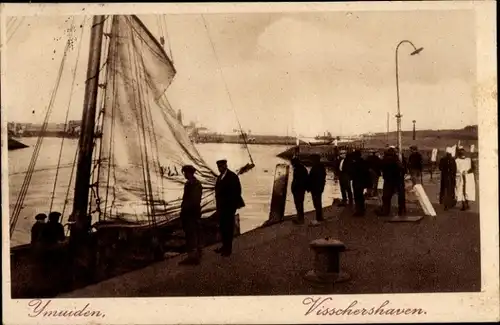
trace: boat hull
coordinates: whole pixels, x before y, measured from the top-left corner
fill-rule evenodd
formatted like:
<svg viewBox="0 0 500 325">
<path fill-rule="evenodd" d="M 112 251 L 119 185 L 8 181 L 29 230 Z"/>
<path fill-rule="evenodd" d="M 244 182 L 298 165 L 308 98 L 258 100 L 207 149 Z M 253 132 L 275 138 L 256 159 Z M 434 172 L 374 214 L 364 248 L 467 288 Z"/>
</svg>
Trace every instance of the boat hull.
<svg viewBox="0 0 500 325">
<path fill-rule="evenodd" d="M 9 136 L 8 139 L 8 149 L 9 151 L 23 149 L 23 148 L 27 148 L 28 146 L 22 143 L 21 142 L 14 139 Z"/>
<path fill-rule="evenodd" d="M 82 275 L 81 268 L 70 255 L 68 240 L 44 252 L 29 244 L 11 248 L 11 295 L 13 299 L 34 298 L 48 298 L 117 276 L 146 266 L 154 262 L 185 252 L 185 241 L 179 218 L 159 227 L 124 227 L 114 226 L 101 228 L 92 234 L 90 254 L 91 266 L 90 271 Z M 205 246 L 212 245 L 220 241 L 217 216 L 214 214 L 209 217 L 203 218 L 201 223 Z M 236 215 L 235 236 L 240 235 L 239 215 Z M 75 274 L 80 274 L 77 280 Z"/>
</svg>

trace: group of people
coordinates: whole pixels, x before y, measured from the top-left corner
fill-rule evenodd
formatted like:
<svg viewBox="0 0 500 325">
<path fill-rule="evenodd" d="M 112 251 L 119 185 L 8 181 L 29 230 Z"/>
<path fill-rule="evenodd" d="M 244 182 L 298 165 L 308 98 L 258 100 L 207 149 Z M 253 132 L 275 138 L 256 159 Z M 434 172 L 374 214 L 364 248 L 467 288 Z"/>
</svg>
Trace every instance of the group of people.
<svg viewBox="0 0 500 325">
<path fill-rule="evenodd" d="M 398 215 L 402 216 L 406 215 L 405 192 L 405 175 L 409 174 L 414 185 L 422 181 L 423 159 L 417 148 L 412 146 L 408 161 L 399 158 L 395 147 L 389 147 L 382 157 L 374 150 L 365 160 L 359 150 L 349 151 L 340 151 L 338 158 L 334 164 L 335 179 L 339 181 L 342 199 L 339 206 L 355 206 L 354 216 L 364 216 L 366 211 L 365 196 L 378 196 L 379 177 L 383 177 L 382 206 L 375 213 L 380 216 L 389 216 L 392 198 L 396 193 L 398 197 Z M 219 229 L 222 245 L 214 251 L 226 257 L 231 255 L 235 226 L 235 215 L 237 210 L 245 206 L 240 180 L 236 173 L 228 169 L 227 160 L 218 160 L 217 166 L 220 173 L 216 180 L 215 189 L 216 212 L 219 222 Z M 185 234 L 188 256 L 179 263 L 185 265 L 196 265 L 200 263 L 203 245 L 201 228 L 202 202 L 202 183 L 195 177 L 196 169 L 191 165 L 184 165 L 181 171 L 186 179 L 181 206 L 180 217 Z M 297 224 L 304 224 L 304 202 L 306 193 L 310 192 L 315 210 L 315 218 L 311 225 L 317 225 L 323 221 L 322 196 L 325 188 L 327 172 L 318 155 L 312 155 L 312 166 L 309 172 L 297 156 L 292 159 L 293 175 L 291 189 L 298 216 L 292 221 Z M 459 148 L 457 158 L 452 157 L 451 148 L 446 149 L 447 154 L 438 162 L 441 173 L 440 204 L 444 204 L 445 209 L 453 208 L 458 201 L 462 201 L 462 211 L 469 208 L 466 188 L 467 174 L 473 173 L 474 169 L 471 159 L 466 157 L 464 148 Z M 59 221 L 61 214 L 57 212 L 51 212 L 48 217 L 42 213 L 36 216 L 36 222 L 31 229 L 31 244 L 51 245 L 65 240 L 63 225 Z"/>
<path fill-rule="evenodd" d="M 446 155 L 439 161 L 439 169 L 441 172 L 441 178 L 439 202 L 444 205 L 444 209 L 447 210 L 456 206 L 457 202 L 462 202 L 461 210 L 464 211 L 469 209 L 469 202 L 470 196 L 475 196 L 475 181 L 473 181 L 473 176 L 475 171 L 475 167 L 471 158 L 466 156 L 466 150 L 462 147 L 458 148 L 456 159 L 452 156 L 453 150 L 449 146 L 446 150 Z M 467 182 L 469 179 L 469 185 Z"/>
<path fill-rule="evenodd" d="M 406 211 L 404 201 L 404 165 L 399 160 L 394 147 L 389 147 L 382 159 L 374 151 L 367 159 L 363 158 L 360 149 L 349 152 L 343 150 L 339 152 L 339 156 L 334 163 L 334 168 L 335 179 L 339 181 L 342 199 L 339 206 L 355 206 L 354 216 L 364 216 L 366 211 L 365 196 L 377 196 L 378 179 L 382 174 L 384 178 L 383 203 L 378 215 L 388 215 L 390 211 L 390 203 L 393 195 L 397 193 L 399 197 L 399 213 L 403 215 Z M 309 174 L 303 163 L 296 157 L 292 159 L 293 172 L 292 191 L 297 212 L 297 217 L 294 222 L 301 225 L 304 221 L 304 200 L 306 192 L 311 192 L 317 219 L 313 221 L 313 225 L 323 220 L 322 209 L 322 195 L 326 181 L 326 172 L 319 155 L 313 155 L 313 165 Z"/>
<path fill-rule="evenodd" d="M 242 196 L 242 190 L 240 181 L 238 175 L 234 172 L 228 169 L 227 160 L 218 160 L 217 165 L 220 174 L 217 178 L 215 187 L 216 214 L 219 221 L 219 229 L 222 245 L 214 250 L 222 256 L 227 257 L 232 254 L 232 248 L 235 226 L 235 215 L 237 210 L 245 206 Z M 196 170 L 193 166 L 189 165 L 182 166 L 182 172 L 186 180 L 182 202 L 180 216 L 183 229 L 185 233 L 188 256 L 179 263 L 182 265 L 199 265 L 202 255 L 202 236 L 200 220 L 201 216 L 202 186 L 201 182 L 195 176 Z"/>
<path fill-rule="evenodd" d="M 50 246 L 56 244 L 65 240 L 64 228 L 62 224 L 60 223 L 61 213 L 57 212 L 50 212 L 48 216 L 48 222 L 46 222 L 47 216 L 46 214 L 42 213 L 37 214 L 35 217 L 36 222 L 33 225 L 31 231 L 31 244 L 38 246 Z"/>
<path fill-rule="evenodd" d="M 405 179 L 406 175 L 413 185 L 422 184 L 423 166 L 423 157 L 416 146 L 409 147 L 411 152 L 407 160 L 404 156 L 400 159 L 397 150 L 394 146 L 390 146 L 385 151 L 382 157 L 377 151 L 372 151 L 368 157 L 363 158 L 360 150 L 341 150 L 333 165 L 334 177 L 340 184 L 341 200 L 338 206 L 354 206 L 355 210 L 353 216 L 364 216 L 366 211 L 365 198 L 378 196 L 379 182 L 383 179 L 382 194 L 382 206 L 374 212 L 379 216 L 389 216 L 391 212 L 391 202 L 394 195 L 398 196 L 398 215 L 403 217 L 406 213 L 406 202 Z M 296 157 L 292 158 L 293 173 L 292 190 L 297 216 L 294 222 L 298 224 L 304 223 L 304 200 L 306 192 L 310 192 L 313 200 L 316 216 L 315 224 L 323 220 L 321 201 L 325 185 L 326 175 L 325 169 L 321 163 L 319 155 L 313 155 L 313 165 L 309 174 L 303 163 Z M 442 174 L 441 180 L 440 203 L 445 205 L 445 210 L 455 206 L 458 201 L 462 202 L 462 210 L 469 209 L 466 183 L 468 174 L 475 172 L 471 159 L 466 157 L 464 148 L 459 148 L 456 160 L 451 156 L 451 148 L 448 148 L 446 156 L 440 160 L 439 168 Z"/>
</svg>

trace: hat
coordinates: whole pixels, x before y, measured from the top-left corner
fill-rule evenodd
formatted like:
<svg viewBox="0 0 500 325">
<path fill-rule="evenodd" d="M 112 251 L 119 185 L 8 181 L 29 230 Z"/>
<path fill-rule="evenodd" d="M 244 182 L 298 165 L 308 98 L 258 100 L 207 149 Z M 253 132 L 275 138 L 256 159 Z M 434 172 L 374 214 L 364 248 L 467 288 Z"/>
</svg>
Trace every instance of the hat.
<svg viewBox="0 0 500 325">
<path fill-rule="evenodd" d="M 342 151 L 341 149 L 339 153 L 342 154 L 346 154 L 346 150 L 342 149 Z"/>
<path fill-rule="evenodd" d="M 412 145 L 411 144 L 410 149 L 414 149 L 417 150 L 418 149 L 416 145 Z"/>
<path fill-rule="evenodd" d="M 61 217 L 62 214 L 58 212 L 53 211 L 55 212 L 50 212 L 49 215 L 49 220 L 57 219 Z"/>
<path fill-rule="evenodd" d="M 453 153 L 453 149 L 450 147 L 446 147 L 446 153 L 448 153 L 452 154 Z"/>
<path fill-rule="evenodd" d="M 45 220 L 47 217 L 47 215 L 43 213 L 40 213 L 36 215 L 35 218 L 37 220 Z"/>
<path fill-rule="evenodd" d="M 181 170 L 181 172 L 188 172 L 188 173 L 190 172 L 195 173 L 196 171 L 195 167 L 194 167 L 191 165 L 184 165 Z"/>
<path fill-rule="evenodd" d="M 227 164 L 227 160 L 226 159 L 223 159 L 219 160 L 215 163 L 218 165 L 222 165 Z"/>
</svg>

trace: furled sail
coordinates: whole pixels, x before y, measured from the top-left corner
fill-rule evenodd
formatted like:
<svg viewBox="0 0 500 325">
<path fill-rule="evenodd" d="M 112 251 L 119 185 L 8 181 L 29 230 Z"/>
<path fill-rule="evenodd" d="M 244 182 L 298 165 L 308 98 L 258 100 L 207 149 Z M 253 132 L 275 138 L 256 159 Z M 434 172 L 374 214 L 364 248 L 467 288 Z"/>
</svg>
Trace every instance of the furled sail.
<svg viewBox="0 0 500 325">
<path fill-rule="evenodd" d="M 163 49 L 139 19 L 135 16 L 113 16 L 111 26 L 106 75 L 106 89 L 102 122 L 102 137 L 100 143 L 100 160 L 96 196 L 98 200 L 93 200 L 94 210 L 99 211 L 100 218 L 108 221 L 129 223 L 142 225 L 161 224 L 169 221 L 179 214 L 185 180 L 181 171 L 182 165 L 191 164 L 197 169 L 196 175 L 203 185 L 203 197 L 202 206 L 204 210 L 211 210 L 213 206 L 216 175 L 207 165 L 191 141 L 182 124 L 177 120 L 175 111 L 170 106 L 164 94 L 175 75 L 175 68 Z"/>
</svg>

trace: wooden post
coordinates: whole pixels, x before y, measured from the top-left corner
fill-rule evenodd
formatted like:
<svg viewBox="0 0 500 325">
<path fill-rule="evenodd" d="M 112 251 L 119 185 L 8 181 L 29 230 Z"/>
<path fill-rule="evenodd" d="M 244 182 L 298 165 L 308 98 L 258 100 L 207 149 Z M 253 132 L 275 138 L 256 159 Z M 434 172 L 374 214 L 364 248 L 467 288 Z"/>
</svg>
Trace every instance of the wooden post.
<svg viewBox="0 0 500 325">
<path fill-rule="evenodd" d="M 276 167 L 272 196 L 271 201 L 269 218 L 266 224 L 279 222 L 283 220 L 285 208 L 290 166 L 286 164 L 277 164 Z"/>
</svg>

